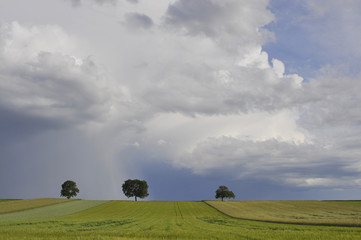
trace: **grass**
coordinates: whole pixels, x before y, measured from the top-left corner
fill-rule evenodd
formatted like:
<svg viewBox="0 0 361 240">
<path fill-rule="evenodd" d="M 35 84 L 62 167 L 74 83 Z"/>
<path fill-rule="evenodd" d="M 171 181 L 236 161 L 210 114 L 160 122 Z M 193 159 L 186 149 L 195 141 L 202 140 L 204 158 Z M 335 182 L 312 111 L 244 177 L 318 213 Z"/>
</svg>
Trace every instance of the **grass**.
<svg viewBox="0 0 361 240">
<path fill-rule="evenodd" d="M 41 198 L 39 199 L 28 199 L 24 200 L 10 201 L 6 199 L 5 201 L 0 201 L 0 214 L 8 213 L 13 212 L 20 211 L 37 208 L 51 205 L 66 202 L 73 201 L 75 200 L 61 199 Z"/>
<path fill-rule="evenodd" d="M 223 201 L 207 201 L 206 203 L 214 207 L 227 215 L 234 217 L 243 219 L 264 221 L 284 223 L 311 224 L 316 225 L 356 226 L 361 228 L 361 201 Z"/>
<path fill-rule="evenodd" d="M 80 200 L 76 201 L 68 201 L 48 206 L 41 207 L 37 208 L 33 208 L 29 210 L 19 211 L 4 214 L 0 214 L 0 221 L 23 220 L 36 219 L 40 219 L 56 217 L 72 214 L 78 212 L 83 211 L 90 208 L 106 203 L 108 201 L 89 201 Z"/>
<path fill-rule="evenodd" d="M 74 239 L 81 240 L 89 239 L 98 240 L 143 239 L 246 239 L 252 240 L 269 239 L 275 240 L 282 239 L 291 239 L 346 240 L 361 239 L 361 228 L 353 227 L 340 227 L 314 226 L 272 223 L 235 219 L 224 214 L 202 202 L 163 202 L 159 201 L 141 202 L 119 201 L 111 201 L 83 211 L 64 216 L 43 219 L 8 221 L 0 221 L 0 239 L 14 240 L 19 239 L 34 239 L 39 240 L 43 239 L 66 240 Z M 84 204 L 88 201 L 78 201 Z"/>
<path fill-rule="evenodd" d="M 0 199 L 0 203 L 3 202 L 14 201 L 19 200 L 21 199 Z"/>
</svg>

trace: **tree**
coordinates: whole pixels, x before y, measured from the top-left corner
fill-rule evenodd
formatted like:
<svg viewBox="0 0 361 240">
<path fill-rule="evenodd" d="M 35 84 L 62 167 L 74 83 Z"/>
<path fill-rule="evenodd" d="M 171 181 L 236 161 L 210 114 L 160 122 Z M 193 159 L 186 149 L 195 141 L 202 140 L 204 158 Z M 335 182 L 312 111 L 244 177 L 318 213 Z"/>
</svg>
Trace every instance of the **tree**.
<svg viewBox="0 0 361 240">
<path fill-rule="evenodd" d="M 146 181 L 142 181 L 137 179 L 131 180 L 132 179 L 127 179 L 122 186 L 123 193 L 129 198 L 130 197 L 135 197 L 135 201 L 137 201 L 137 197 L 142 198 L 144 198 L 148 196 L 148 185 Z"/>
<path fill-rule="evenodd" d="M 76 183 L 74 181 L 68 180 L 62 184 L 62 186 L 61 195 L 59 196 L 67 197 L 67 199 L 71 199 L 70 198 L 78 195 L 76 194 L 79 193 L 79 189 L 77 187 Z"/>
<path fill-rule="evenodd" d="M 219 186 L 219 187 L 216 191 L 216 195 L 215 197 L 216 199 L 221 198 L 223 202 L 224 197 L 225 198 L 235 198 L 235 196 L 233 192 L 228 189 L 228 187 L 221 185 L 223 186 Z"/>
</svg>

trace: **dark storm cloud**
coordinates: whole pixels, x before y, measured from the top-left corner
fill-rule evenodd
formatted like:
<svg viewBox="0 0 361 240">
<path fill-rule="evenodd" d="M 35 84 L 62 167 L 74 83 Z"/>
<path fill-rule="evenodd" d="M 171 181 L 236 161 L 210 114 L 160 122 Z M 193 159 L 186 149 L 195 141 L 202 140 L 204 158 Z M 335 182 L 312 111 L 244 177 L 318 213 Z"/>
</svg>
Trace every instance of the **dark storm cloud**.
<svg viewBox="0 0 361 240">
<path fill-rule="evenodd" d="M 116 4 L 117 0 L 92 0 L 99 4 Z"/>
<path fill-rule="evenodd" d="M 108 101 L 110 94 L 105 78 L 101 74 L 96 64 L 89 58 L 82 59 L 58 52 L 63 42 L 67 42 L 68 37 L 56 26 L 26 28 L 17 23 L 0 25 L 0 46 L 3 50 L 0 54 L 0 132 L 0 142 L 10 142 L 51 130 L 56 130 L 84 126 L 90 123 L 101 122 L 107 119 L 109 111 Z M 39 46 L 45 50 L 38 50 Z M 108 96 L 103 95 L 106 91 Z"/>
<path fill-rule="evenodd" d="M 113 5 L 117 3 L 117 0 L 90 0 L 93 2 L 97 4 L 101 4 L 99 5 L 106 4 L 113 4 Z M 77 7 L 82 5 L 82 0 L 64 0 L 69 2 L 73 5 L 71 6 Z M 84 0 L 83 1 L 84 3 Z"/>
<path fill-rule="evenodd" d="M 188 0 L 181 0 L 169 6 L 165 20 L 167 24 L 179 27 L 184 27 L 188 32 L 190 34 L 194 35 L 203 33 L 208 36 L 213 37 L 218 34 L 219 28 L 219 19 L 227 16 L 226 14 L 230 10 L 226 7 L 222 7 L 222 4 L 218 4 L 213 1 L 209 0 L 196 1 Z"/>
<path fill-rule="evenodd" d="M 40 53 L 35 61 L 31 63 L 18 63 L 5 69 L 0 69 L 0 77 L 4 80 L 0 86 L 0 91 L 2 95 L 7 97 L 0 100 L 1 104 L 26 113 L 57 119 L 61 116 L 63 120 L 71 122 L 76 122 L 95 117 L 97 119 L 98 109 L 97 105 L 102 108 L 98 101 L 98 94 L 91 84 L 87 85 L 82 83 L 95 77 L 90 74 L 93 70 L 93 63 L 90 62 L 77 66 L 71 57 L 50 53 Z M 11 82 L 19 84 L 12 86 Z"/>
<path fill-rule="evenodd" d="M 139 2 L 139 0 L 126 0 L 129 2 L 135 4 Z"/>
<path fill-rule="evenodd" d="M 81 0 L 67 0 L 71 2 L 74 7 L 80 6 L 81 4 Z"/>
<path fill-rule="evenodd" d="M 322 166 L 313 164 L 307 164 L 291 167 L 280 166 L 279 170 L 274 169 L 269 171 L 260 170 L 263 174 L 259 174 L 255 172 L 244 178 L 239 178 L 235 173 L 244 173 L 249 168 L 245 166 L 232 166 L 226 170 L 227 159 L 219 163 L 224 165 L 215 168 L 207 174 L 194 174 L 191 169 L 181 168 L 175 168 L 172 166 L 164 163 L 166 159 L 151 159 L 150 154 L 142 151 L 128 148 L 129 152 L 123 152 L 122 157 L 126 157 L 132 162 L 131 166 L 135 167 L 140 171 L 138 175 L 148 181 L 150 195 L 148 200 L 195 200 L 214 199 L 215 191 L 219 185 L 227 185 L 236 195 L 236 200 L 279 200 L 292 199 L 296 200 L 305 199 L 347 199 L 346 195 L 357 198 L 357 193 L 347 188 L 347 182 L 351 182 L 354 178 L 357 178 L 357 174 L 349 174 L 340 170 L 343 166 L 332 159 L 328 159 Z M 295 183 L 286 183 L 278 177 L 284 173 L 288 173 L 290 177 L 301 178 L 306 176 L 328 177 L 332 176 L 343 182 L 344 185 L 339 185 L 338 188 L 346 188 L 343 190 L 339 190 L 335 195 L 334 186 L 326 186 L 318 185 L 314 182 L 310 181 L 313 186 L 308 185 L 303 182 L 298 182 L 299 186 L 295 187 Z M 271 165 L 273 164 L 267 160 L 261 163 L 256 161 L 255 165 L 258 164 L 259 168 L 265 167 L 266 164 Z M 292 163 L 291 154 L 288 154 L 289 161 Z M 253 163 L 254 159 L 249 158 L 248 161 Z M 345 175 L 349 175 L 349 178 L 344 178 Z M 260 153 L 258 159 L 263 154 Z M 226 157 L 225 153 L 222 157 Z"/>
<path fill-rule="evenodd" d="M 264 7 L 268 1 L 264 0 L 255 2 L 232 0 L 221 1 L 207 0 L 194 1 L 192 0 L 179 0 L 169 6 L 165 16 L 165 24 L 171 29 L 176 28 L 190 35 L 203 35 L 216 41 L 222 46 L 229 51 L 237 52 L 240 45 L 251 45 L 250 38 L 254 44 L 262 44 L 267 38 L 266 31 L 254 31 L 251 25 L 258 26 L 255 28 L 259 29 L 274 19 L 273 14 L 269 11 L 265 11 Z"/>
<path fill-rule="evenodd" d="M 106 107 L 104 108 L 107 97 L 98 91 L 106 85 L 98 81 L 101 76 L 98 71 L 96 65 L 90 58 L 82 59 L 57 52 L 57 45 L 52 46 L 49 42 L 55 40 L 58 42 L 67 41 L 67 36 L 56 27 L 49 26 L 36 28 L 27 28 L 15 23 L 1 26 L 0 43 L 5 50 L 0 55 L 0 93 L 2 97 L 0 100 L 0 105 L 6 109 L 10 109 L 14 112 L 20 113 L 24 116 L 28 115 L 29 118 L 46 119 L 46 121 L 53 119 L 56 123 L 61 122 L 65 124 L 77 124 L 88 120 L 92 121 L 98 119 L 101 109 L 107 111 Z M 42 48 L 48 51 L 38 49 L 39 41 Z M 28 44 L 23 44 L 24 40 Z"/>
<path fill-rule="evenodd" d="M 11 144 L 21 139 L 27 139 L 29 136 L 40 133 L 44 131 L 64 128 L 66 125 L 60 120 L 43 118 L 35 115 L 27 114 L 23 112 L 19 112 L 6 108 L 0 107 L 0 143 L 2 146 Z"/>
<path fill-rule="evenodd" d="M 45 0 L 22 1 L 27 12 L 40 14 L 24 14 L 9 0 L 0 10 L 8 23 L 0 24 L 0 130 L 4 133 L 0 145 L 0 174 L 3 193 L 37 197 L 42 191 L 57 197 L 59 183 L 76 175 L 82 194 L 89 191 L 92 198 L 119 197 L 123 178 L 148 178 L 155 199 L 171 199 L 163 190 L 176 186 L 171 194 L 181 199 L 196 199 L 213 198 L 215 188 L 224 183 L 236 192 L 249 192 L 238 199 L 261 198 L 285 198 L 321 196 L 317 191 L 332 191 L 335 199 L 339 194 L 338 189 L 359 188 L 361 183 L 360 96 L 357 90 L 361 88 L 360 76 L 345 77 L 341 68 L 325 67 L 312 79 L 303 80 L 302 76 L 287 74 L 288 62 L 270 58 L 264 47 L 272 34 L 263 28 L 275 19 L 267 0 L 197 0 L 157 1 L 67 0 L 54 7 Z M 326 0 L 306 1 L 315 8 L 315 16 L 305 16 L 312 24 L 314 17 L 321 18 L 336 3 L 329 15 L 337 24 L 318 25 L 309 24 L 321 45 L 337 46 L 334 55 L 347 49 L 340 59 L 350 52 L 358 56 L 359 12 L 352 10 L 357 1 L 336 1 L 325 5 Z M 299 38 L 293 48 L 302 49 L 307 48 Z M 130 146 L 137 154 L 125 154 L 123 150 Z M 71 164 L 75 165 L 74 169 L 66 169 Z M 87 7 L 72 9 L 82 4 Z M 295 17 L 293 9 L 288 16 Z M 336 33 L 339 41 L 333 42 Z M 318 34 L 318 29 L 324 30 L 323 34 Z M 97 195 L 99 188 L 103 196 Z M 336 32 L 336 28 L 346 32 Z"/>
<path fill-rule="evenodd" d="M 312 144 L 295 144 L 273 140 L 263 141 L 259 142 L 255 141 L 245 141 L 232 138 L 219 138 L 217 139 L 209 139 L 195 148 L 190 155 L 186 156 L 178 163 L 183 167 L 192 169 L 199 173 L 211 175 L 218 172 L 235 178 L 246 179 L 250 178 L 257 179 L 267 179 L 281 185 L 295 185 L 299 187 L 319 188 L 317 187 L 330 188 L 345 186 L 356 187 L 358 184 L 359 169 L 349 169 L 350 164 L 358 165 L 360 153 L 359 148 L 347 149 L 340 151 L 340 149 L 332 149 Z M 347 161 L 344 157 L 349 154 Z M 221 155 L 222 161 L 219 161 Z"/>
<path fill-rule="evenodd" d="M 85 199 L 120 199 L 120 188 L 115 195 L 111 179 L 106 177 L 109 173 L 101 156 L 96 150 L 99 145 L 88 139 L 83 133 L 77 129 L 71 129 L 67 128 L 48 131 L 43 131 L 24 138 L 18 138 L 16 142 L 9 145 L 0 145 L 0 188 L 2 189 L 0 197 L 23 198 L 54 197 L 60 197 L 60 187 L 63 182 L 69 179 L 75 180 L 80 190 L 79 197 Z M 91 190 L 95 188 L 97 193 L 93 195 Z"/>
<path fill-rule="evenodd" d="M 148 29 L 152 27 L 153 25 L 153 20 L 148 16 L 144 14 L 136 13 L 127 13 L 125 16 L 125 23 L 129 29 Z"/>
</svg>

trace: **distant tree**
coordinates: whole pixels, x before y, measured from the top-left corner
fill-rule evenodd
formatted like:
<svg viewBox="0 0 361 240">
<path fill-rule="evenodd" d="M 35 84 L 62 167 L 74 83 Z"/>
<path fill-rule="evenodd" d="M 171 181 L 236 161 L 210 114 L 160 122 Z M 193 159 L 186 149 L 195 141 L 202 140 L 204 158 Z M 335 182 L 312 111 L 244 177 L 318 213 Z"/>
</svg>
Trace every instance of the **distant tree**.
<svg viewBox="0 0 361 240">
<path fill-rule="evenodd" d="M 77 195 L 78 192 L 79 194 L 79 189 L 77 187 L 76 183 L 74 181 L 68 180 L 69 181 L 65 181 L 62 185 L 61 196 L 66 197 L 69 199 L 72 197 L 78 196 Z"/>
<path fill-rule="evenodd" d="M 135 197 L 135 201 L 137 201 L 137 198 L 144 198 L 148 196 L 148 185 L 146 181 L 142 181 L 137 179 L 131 180 L 132 179 L 127 179 L 122 186 L 123 193 L 129 198 L 130 197 Z"/>
<path fill-rule="evenodd" d="M 235 198 L 235 196 L 233 192 L 228 189 L 228 187 L 221 185 L 223 186 L 219 186 L 219 187 L 216 191 L 215 199 L 216 197 L 216 199 L 221 198 L 223 202 L 224 197 L 225 198 Z"/>
</svg>

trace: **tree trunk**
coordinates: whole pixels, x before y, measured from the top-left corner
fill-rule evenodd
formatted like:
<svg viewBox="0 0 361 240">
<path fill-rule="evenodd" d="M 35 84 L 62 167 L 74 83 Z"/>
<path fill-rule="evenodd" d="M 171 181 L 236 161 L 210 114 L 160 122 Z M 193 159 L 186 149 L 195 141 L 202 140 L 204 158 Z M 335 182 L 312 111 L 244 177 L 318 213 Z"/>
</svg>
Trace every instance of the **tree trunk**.
<svg viewBox="0 0 361 240">
<path fill-rule="evenodd" d="M 135 201 L 137 201 L 137 196 L 135 196 Z"/>
<path fill-rule="evenodd" d="M 222 196 L 222 200 L 223 202 L 223 198 Z"/>
</svg>

